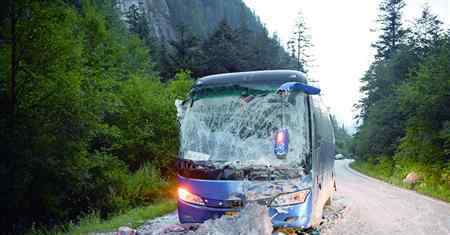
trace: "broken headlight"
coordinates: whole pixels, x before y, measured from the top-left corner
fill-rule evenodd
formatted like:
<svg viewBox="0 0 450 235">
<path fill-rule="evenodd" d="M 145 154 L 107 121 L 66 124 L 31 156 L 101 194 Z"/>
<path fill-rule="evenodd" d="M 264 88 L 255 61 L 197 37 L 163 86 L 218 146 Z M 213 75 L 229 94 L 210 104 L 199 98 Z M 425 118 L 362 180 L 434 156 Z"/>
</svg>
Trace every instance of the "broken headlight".
<svg viewBox="0 0 450 235">
<path fill-rule="evenodd" d="M 304 203 L 306 199 L 310 192 L 309 188 L 306 190 L 299 191 L 288 193 L 284 193 L 277 196 L 271 201 L 270 206 L 273 207 L 287 206 L 297 204 Z"/>
</svg>

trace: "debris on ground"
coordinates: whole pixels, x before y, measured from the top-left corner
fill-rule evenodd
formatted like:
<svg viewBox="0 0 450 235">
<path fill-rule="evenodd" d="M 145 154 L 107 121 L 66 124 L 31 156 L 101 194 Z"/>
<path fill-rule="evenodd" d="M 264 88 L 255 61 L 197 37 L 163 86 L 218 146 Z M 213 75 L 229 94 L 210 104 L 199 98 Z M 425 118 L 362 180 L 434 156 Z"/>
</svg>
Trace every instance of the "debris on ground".
<svg viewBox="0 0 450 235">
<path fill-rule="evenodd" d="M 257 235 L 262 234 L 272 234 L 273 230 L 268 212 L 266 207 L 255 204 L 250 204 L 239 213 L 239 216 L 234 217 L 222 217 L 218 219 L 209 220 L 202 224 L 179 224 L 176 212 L 167 215 L 147 222 L 138 229 L 138 235 L 192 235 L 196 234 L 205 235 L 245 234 L 253 234 Z M 331 206 L 324 207 L 323 221 L 317 229 L 313 229 L 299 233 L 306 235 L 318 235 L 327 231 L 338 223 L 343 218 L 346 207 L 346 202 L 344 198 L 334 198 Z"/>
<path fill-rule="evenodd" d="M 340 222 L 344 217 L 345 212 L 347 208 L 348 203 L 345 198 L 341 197 L 335 197 L 337 198 L 333 198 L 332 204 L 329 206 L 325 206 L 323 213 L 323 217 L 322 222 L 318 229 L 321 233 L 325 233 L 325 234 Z"/>
<path fill-rule="evenodd" d="M 274 232 L 268 212 L 267 207 L 256 204 L 250 204 L 244 208 L 238 216 L 232 217 L 228 217 L 224 216 L 220 218 L 209 220 L 202 224 L 180 224 L 178 220 L 178 215 L 176 211 L 161 217 L 154 219 L 148 221 L 136 230 L 130 228 L 125 226 L 119 228 L 117 232 L 111 233 L 95 234 L 98 235 L 198 235 L 221 235 L 236 234 L 263 235 L 265 234 L 270 235 Z M 326 234 L 333 228 L 343 219 L 348 203 L 346 199 L 342 197 L 334 197 L 330 206 L 325 206 L 323 213 L 323 219 L 321 225 L 317 228 L 297 233 L 303 235 L 313 235 Z M 284 230 L 281 234 L 287 234 Z"/>
</svg>

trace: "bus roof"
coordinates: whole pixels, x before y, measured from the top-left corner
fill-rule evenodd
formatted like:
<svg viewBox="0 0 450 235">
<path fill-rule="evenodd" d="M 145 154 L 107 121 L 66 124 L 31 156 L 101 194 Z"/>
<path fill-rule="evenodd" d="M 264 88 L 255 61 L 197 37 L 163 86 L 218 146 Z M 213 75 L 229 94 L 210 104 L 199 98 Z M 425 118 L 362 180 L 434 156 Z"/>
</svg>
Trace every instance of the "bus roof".
<svg viewBox="0 0 450 235">
<path fill-rule="evenodd" d="M 266 71 L 257 71 L 245 72 L 231 73 L 212 75 L 204 77 L 199 79 L 194 86 L 194 89 L 197 88 L 217 87 L 250 84 L 271 84 L 279 86 L 287 82 L 299 82 L 307 84 L 306 78 L 304 74 L 298 71 L 292 70 L 268 70 Z"/>
</svg>

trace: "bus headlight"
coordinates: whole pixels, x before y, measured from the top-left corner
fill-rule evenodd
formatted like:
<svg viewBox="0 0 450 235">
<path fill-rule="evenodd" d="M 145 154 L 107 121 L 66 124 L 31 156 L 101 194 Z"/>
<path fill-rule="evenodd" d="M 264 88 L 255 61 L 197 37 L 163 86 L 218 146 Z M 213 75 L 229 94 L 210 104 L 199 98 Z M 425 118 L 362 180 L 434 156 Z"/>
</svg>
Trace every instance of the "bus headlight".
<svg viewBox="0 0 450 235">
<path fill-rule="evenodd" d="M 309 188 L 308 190 L 296 191 L 298 192 L 284 193 L 277 196 L 271 201 L 270 206 L 272 207 L 287 206 L 297 204 L 304 203 L 306 199 L 310 192 Z"/>
<path fill-rule="evenodd" d="M 179 188 L 178 191 L 178 196 L 180 200 L 190 203 L 198 205 L 205 205 L 204 201 L 198 196 L 188 191 L 187 189 L 183 188 Z"/>
</svg>

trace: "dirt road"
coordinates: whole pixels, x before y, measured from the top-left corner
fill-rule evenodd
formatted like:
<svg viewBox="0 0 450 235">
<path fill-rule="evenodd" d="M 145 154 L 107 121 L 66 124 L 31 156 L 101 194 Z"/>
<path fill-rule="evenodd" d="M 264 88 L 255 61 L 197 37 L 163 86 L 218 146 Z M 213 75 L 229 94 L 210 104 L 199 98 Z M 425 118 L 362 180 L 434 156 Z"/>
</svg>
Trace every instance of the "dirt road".
<svg viewBox="0 0 450 235">
<path fill-rule="evenodd" d="M 343 218 L 325 234 L 401 234 L 412 234 L 417 235 L 421 234 L 446 235 L 450 235 L 450 205 L 446 203 L 423 196 L 414 192 L 398 188 L 377 180 L 372 179 L 349 168 L 349 160 L 336 161 L 337 186 L 336 199 L 345 200 L 347 205 Z"/>
</svg>

